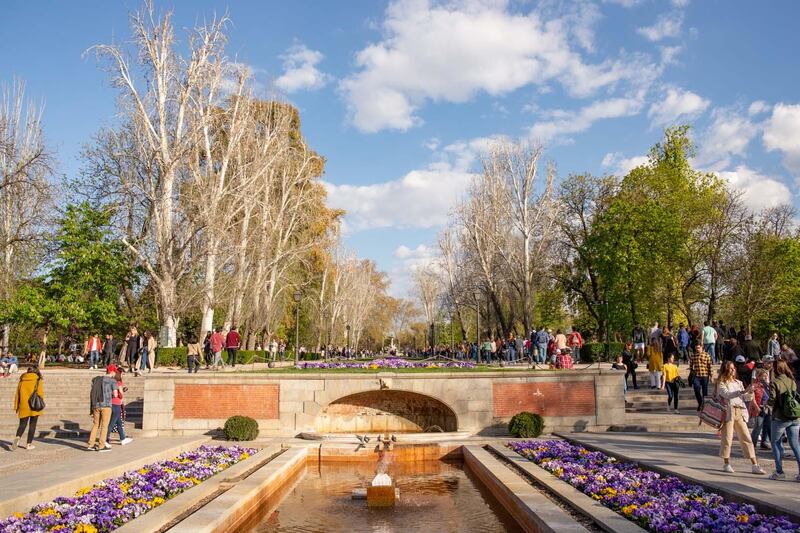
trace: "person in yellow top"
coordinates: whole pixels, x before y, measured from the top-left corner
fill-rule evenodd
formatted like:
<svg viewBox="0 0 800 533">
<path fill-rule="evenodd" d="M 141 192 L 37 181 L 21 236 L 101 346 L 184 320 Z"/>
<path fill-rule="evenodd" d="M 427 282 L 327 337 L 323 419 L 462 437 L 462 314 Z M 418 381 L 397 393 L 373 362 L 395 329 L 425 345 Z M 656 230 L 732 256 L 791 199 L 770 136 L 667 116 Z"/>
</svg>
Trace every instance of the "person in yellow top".
<svg viewBox="0 0 800 533">
<path fill-rule="evenodd" d="M 675 414 L 680 414 L 678 410 L 678 406 L 679 388 L 676 380 L 679 376 L 679 370 L 675 362 L 675 358 L 673 354 L 669 354 L 667 363 L 663 365 L 662 383 L 660 388 L 662 389 L 666 388 L 668 395 L 668 411 L 672 409 L 672 405 L 674 402 L 674 410 Z"/>
<path fill-rule="evenodd" d="M 651 389 L 657 389 L 661 384 L 661 377 L 663 365 L 663 356 L 661 351 L 660 338 L 652 337 L 647 348 L 648 362 L 647 367 L 650 374 L 650 379 Z"/>
<path fill-rule="evenodd" d="M 23 446 L 27 451 L 36 448 L 32 443 L 35 434 L 38 417 L 42 411 L 34 411 L 30 408 L 29 401 L 35 389 L 43 400 L 44 398 L 42 377 L 37 366 L 30 366 L 25 374 L 21 375 L 16 391 L 13 402 L 13 409 L 18 413 L 19 419 L 19 425 L 12 446 L 12 450 L 16 449 L 21 438 L 27 426 L 29 426 L 27 441 L 27 445 Z"/>
</svg>

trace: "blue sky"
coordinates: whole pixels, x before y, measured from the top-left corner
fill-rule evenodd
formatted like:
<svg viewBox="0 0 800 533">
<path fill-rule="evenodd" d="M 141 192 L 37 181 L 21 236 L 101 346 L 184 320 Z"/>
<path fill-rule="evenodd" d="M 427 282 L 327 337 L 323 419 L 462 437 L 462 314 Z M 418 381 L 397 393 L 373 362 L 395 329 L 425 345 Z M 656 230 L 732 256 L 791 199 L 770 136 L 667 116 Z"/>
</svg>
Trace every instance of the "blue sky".
<svg viewBox="0 0 800 533">
<path fill-rule="evenodd" d="M 800 164 L 800 33 L 800 1 L 665 0 L 526 1 L 482 0 L 438 2 L 424 0 L 267 2 L 157 1 L 159 8 L 173 9 L 179 36 L 198 19 L 227 11 L 230 17 L 228 55 L 250 66 L 264 92 L 278 91 L 300 108 L 304 132 L 312 147 L 327 158 L 326 181 L 332 205 L 348 209 L 346 242 L 361 256 L 375 259 L 394 281 L 392 292 L 401 296 L 407 289 L 409 270 L 431 258 L 436 234 L 467 185 L 479 152 L 498 136 L 547 142 L 547 157 L 555 161 L 561 177 L 573 172 L 622 173 L 640 161 L 668 124 L 691 121 L 699 150 L 696 167 L 719 172 L 744 192 L 745 201 L 754 208 L 796 201 Z M 58 153 L 60 173 L 77 175 L 80 149 L 100 127 L 115 123 L 115 93 L 93 56 L 83 54 L 91 45 L 129 39 L 127 16 L 140 2 L 11 1 L 3 4 L 4 24 L 0 25 L 0 83 L 23 78 L 28 96 L 45 102 L 45 134 Z"/>
</svg>

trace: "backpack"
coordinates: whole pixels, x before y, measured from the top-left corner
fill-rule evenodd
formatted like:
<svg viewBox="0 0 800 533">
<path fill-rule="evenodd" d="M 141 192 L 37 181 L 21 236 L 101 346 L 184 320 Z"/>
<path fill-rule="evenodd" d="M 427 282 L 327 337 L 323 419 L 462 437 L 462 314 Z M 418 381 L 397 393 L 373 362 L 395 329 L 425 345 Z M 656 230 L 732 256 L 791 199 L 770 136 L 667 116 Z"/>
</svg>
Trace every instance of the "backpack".
<svg viewBox="0 0 800 533">
<path fill-rule="evenodd" d="M 791 387 L 780 395 L 781 416 L 786 420 L 793 420 L 800 419 L 800 397 L 797 392 L 796 385 L 792 382 Z"/>
</svg>

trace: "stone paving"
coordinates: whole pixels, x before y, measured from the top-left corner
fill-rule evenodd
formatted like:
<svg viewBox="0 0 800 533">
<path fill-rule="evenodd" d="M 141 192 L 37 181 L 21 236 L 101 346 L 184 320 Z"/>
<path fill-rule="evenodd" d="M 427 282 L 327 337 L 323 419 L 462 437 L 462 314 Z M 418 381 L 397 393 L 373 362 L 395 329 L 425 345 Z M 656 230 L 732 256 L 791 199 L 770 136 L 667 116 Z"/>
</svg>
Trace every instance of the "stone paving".
<svg viewBox="0 0 800 533">
<path fill-rule="evenodd" d="M 787 481 L 774 481 L 767 478 L 774 468 L 771 451 L 757 449 L 758 461 L 767 472 L 765 476 L 752 474 L 749 460 L 743 457 L 739 442 L 735 439 L 730 462 L 736 471 L 733 475 L 722 472 L 722 460 L 719 456 L 719 440 L 714 433 L 569 433 L 564 436 L 588 446 L 600 448 L 610 453 L 646 464 L 652 464 L 679 475 L 692 478 L 709 486 L 740 495 L 745 498 L 762 501 L 780 508 L 785 513 L 800 516 L 800 483 L 793 481 L 798 472 L 797 461 L 791 456 L 784 459 L 784 470 L 787 476 Z"/>
</svg>

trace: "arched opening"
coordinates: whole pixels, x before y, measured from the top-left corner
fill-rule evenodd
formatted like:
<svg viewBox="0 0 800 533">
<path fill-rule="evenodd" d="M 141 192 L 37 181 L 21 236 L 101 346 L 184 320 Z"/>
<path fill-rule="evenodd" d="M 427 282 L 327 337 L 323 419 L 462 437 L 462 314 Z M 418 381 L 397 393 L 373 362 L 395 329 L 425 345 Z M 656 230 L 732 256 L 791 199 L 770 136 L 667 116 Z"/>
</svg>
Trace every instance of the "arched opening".
<svg viewBox="0 0 800 533">
<path fill-rule="evenodd" d="M 317 416 L 316 431 L 323 433 L 359 433 L 388 432 L 392 433 L 411 432 L 440 431 L 450 432 L 457 431 L 458 424 L 456 415 L 446 404 L 432 397 L 412 392 L 392 390 L 376 390 L 354 394 L 338 399 L 331 403 Z"/>
</svg>

